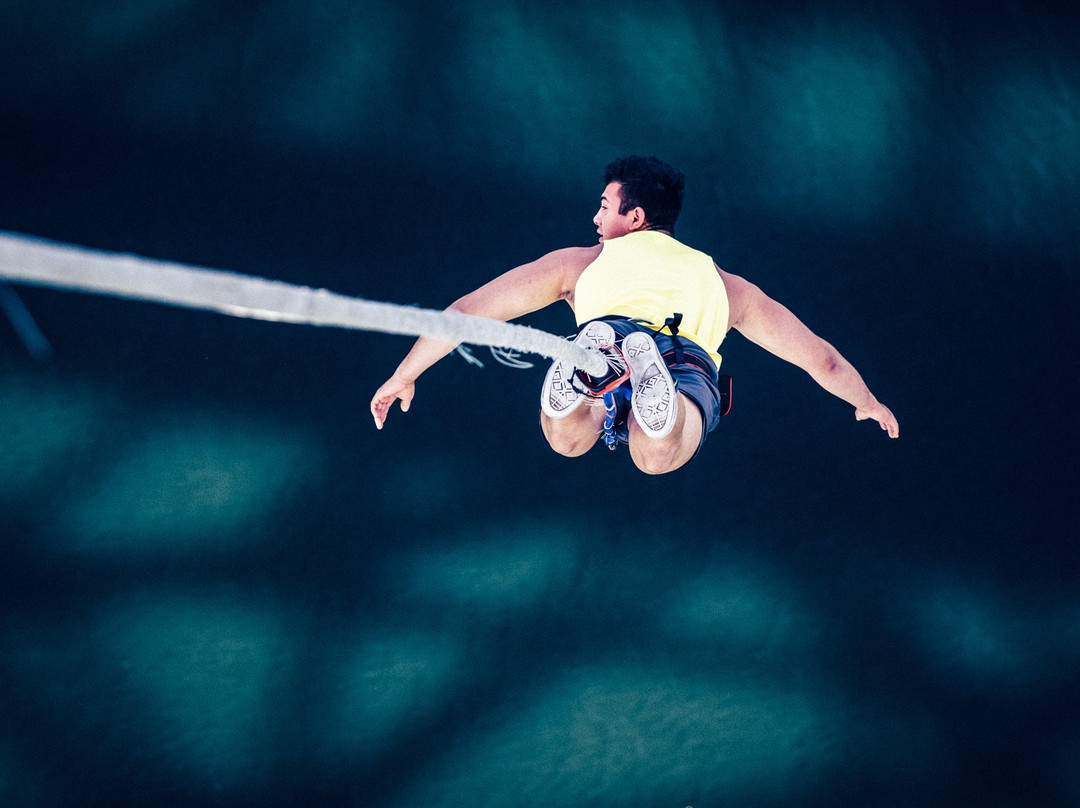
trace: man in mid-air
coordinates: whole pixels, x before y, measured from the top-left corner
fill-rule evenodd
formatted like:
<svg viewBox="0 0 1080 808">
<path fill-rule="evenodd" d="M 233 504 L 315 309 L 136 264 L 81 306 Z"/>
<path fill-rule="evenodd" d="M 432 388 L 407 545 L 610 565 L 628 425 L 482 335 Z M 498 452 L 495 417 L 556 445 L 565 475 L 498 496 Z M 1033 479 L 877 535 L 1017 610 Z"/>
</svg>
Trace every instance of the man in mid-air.
<svg viewBox="0 0 1080 808">
<path fill-rule="evenodd" d="M 745 279 L 722 270 L 708 256 L 677 241 L 673 236 L 684 193 L 683 173 L 656 158 L 631 156 L 618 159 L 607 167 L 599 210 L 593 220 L 600 237 L 597 246 L 559 249 L 501 275 L 450 305 L 451 310 L 507 322 L 563 299 L 573 309 L 579 330 L 574 342 L 607 356 L 612 370 L 608 377 L 595 379 L 556 359 L 548 370 L 541 393 L 541 427 L 553 450 L 568 457 L 583 455 L 605 434 L 627 444 L 635 466 L 648 474 L 662 474 L 682 467 L 697 454 L 722 413 L 723 395 L 719 385 L 719 346 L 731 327 L 771 353 L 805 370 L 821 387 L 853 406 L 857 420 L 874 419 L 893 439 L 899 436 L 898 420 L 873 395 L 853 366 L 787 309 Z M 414 396 L 417 377 L 456 347 L 452 344 L 422 336 L 371 400 L 371 412 L 380 430 L 395 399 L 406 412 Z"/>
</svg>

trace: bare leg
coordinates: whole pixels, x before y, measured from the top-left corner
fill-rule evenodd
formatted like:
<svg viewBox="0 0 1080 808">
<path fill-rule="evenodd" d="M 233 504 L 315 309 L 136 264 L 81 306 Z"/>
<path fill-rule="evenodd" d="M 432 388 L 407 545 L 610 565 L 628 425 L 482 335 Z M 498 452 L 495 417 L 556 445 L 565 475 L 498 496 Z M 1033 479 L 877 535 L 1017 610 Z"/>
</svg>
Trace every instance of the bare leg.
<svg viewBox="0 0 1080 808">
<path fill-rule="evenodd" d="M 681 393 L 677 395 L 678 407 L 675 425 L 665 438 L 652 438 L 645 434 L 632 414 L 627 421 L 629 432 L 629 447 L 632 459 L 638 468 L 648 474 L 661 474 L 676 470 L 687 463 L 695 454 L 699 446 L 703 427 L 703 422 L 700 410 L 688 397 Z"/>
<path fill-rule="evenodd" d="M 554 419 L 541 412 L 541 423 L 543 434 L 554 451 L 568 457 L 577 457 L 583 455 L 594 445 L 602 430 L 604 418 L 604 407 L 592 406 L 585 402 L 564 418 Z"/>
</svg>

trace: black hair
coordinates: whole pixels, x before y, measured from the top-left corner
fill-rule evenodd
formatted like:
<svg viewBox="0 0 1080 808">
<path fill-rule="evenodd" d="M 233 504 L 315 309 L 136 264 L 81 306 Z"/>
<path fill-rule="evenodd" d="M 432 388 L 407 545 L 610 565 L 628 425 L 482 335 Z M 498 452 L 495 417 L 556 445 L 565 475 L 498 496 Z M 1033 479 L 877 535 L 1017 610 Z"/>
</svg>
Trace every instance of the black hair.
<svg viewBox="0 0 1080 808">
<path fill-rule="evenodd" d="M 619 212 L 621 216 L 634 207 L 640 207 L 644 210 L 648 227 L 674 233 L 675 223 L 681 211 L 684 192 L 684 176 L 682 172 L 670 165 L 654 157 L 628 156 L 616 159 L 605 168 L 604 186 L 612 182 L 620 183 L 622 200 Z"/>
</svg>

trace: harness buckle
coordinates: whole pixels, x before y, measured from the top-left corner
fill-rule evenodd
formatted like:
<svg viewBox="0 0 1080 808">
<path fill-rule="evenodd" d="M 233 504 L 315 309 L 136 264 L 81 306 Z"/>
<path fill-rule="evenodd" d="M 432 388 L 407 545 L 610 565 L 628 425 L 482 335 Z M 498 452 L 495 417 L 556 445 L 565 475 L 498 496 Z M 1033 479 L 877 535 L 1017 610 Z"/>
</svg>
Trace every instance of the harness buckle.
<svg viewBox="0 0 1080 808">
<path fill-rule="evenodd" d="M 579 369 L 575 369 L 572 379 L 572 383 L 582 394 L 595 398 L 599 398 L 616 389 L 630 377 L 629 366 L 619 348 L 612 346 L 604 349 L 604 353 L 608 360 L 608 371 L 601 377 L 590 376 Z"/>
</svg>

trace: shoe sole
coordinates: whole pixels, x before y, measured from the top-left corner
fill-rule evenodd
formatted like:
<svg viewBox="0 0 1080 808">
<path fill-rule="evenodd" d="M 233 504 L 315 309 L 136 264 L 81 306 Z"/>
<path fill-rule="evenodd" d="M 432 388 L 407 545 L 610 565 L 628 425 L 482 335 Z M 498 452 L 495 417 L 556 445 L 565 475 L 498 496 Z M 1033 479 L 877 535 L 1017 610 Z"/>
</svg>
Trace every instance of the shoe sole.
<svg viewBox="0 0 1080 808">
<path fill-rule="evenodd" d="M 567 362 L 558 360 L 553 362 L 545 377 L 541 393 L 541 409 L 544 414 L 553 419 L 564 418 L 574 411 L 581 403 L 584 397 L 573 385 L 574 366 Z M 592 345 L 598 348 L 612 347 L 615 342 L 615 332 L 609 323 L 597 321 L 588 324 L 575 338 L 573 342 L 580 345 Z"/>
<path fill-rule="evenodd" d="M 675 424 L 677 412 L 677 401 L 675 387 L 670 373 L 651 336 L 643 332 L 634 332 L 624 338 L 622 348 L 630 369 L 632 390 L 631 409 L 639 425 L 649 438 L 662 438 L 670 434 Z"/>
</svg>

